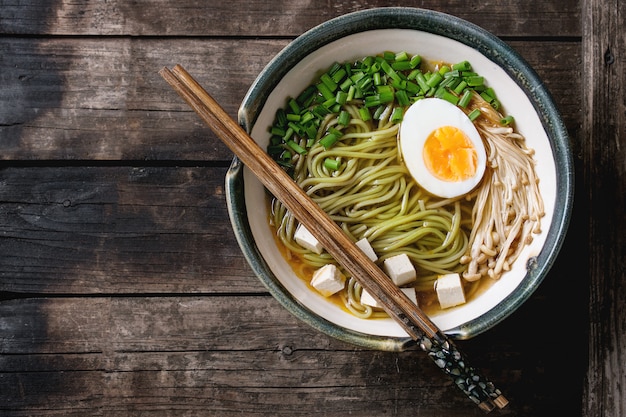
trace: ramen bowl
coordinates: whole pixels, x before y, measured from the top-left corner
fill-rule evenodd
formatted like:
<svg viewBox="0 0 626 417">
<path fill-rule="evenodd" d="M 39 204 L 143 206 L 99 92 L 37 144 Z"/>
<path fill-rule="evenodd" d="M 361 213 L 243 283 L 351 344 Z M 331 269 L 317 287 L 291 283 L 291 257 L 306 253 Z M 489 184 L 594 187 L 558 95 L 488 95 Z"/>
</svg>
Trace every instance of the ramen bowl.
<svg viewBox="0 0 626 417">
<path fill-rule="evenodd" d="M 432 315 L 431 320 L 445 333 L 455 339 L 467 339 L 486 331 L 501 322 L 527 300 L 547 275 L 564 240 L 571 210 L 573 194 L 573 172 L 568 137 L 560 116 L 549 93 L 533 69 L 511 48 L 492 34 L 462 19 L 438 12 L 414 8 L 380 8 L 351 13 L 327 21 L 299 36 L 274 57 L 254 81 L 243 101 L 238 114 L 239 122 L 264 150 L 271 139 L 269 131 L 278 108 L 284 107 L 288 98 L 297 95 L 335 62 L 347 62 L 393 50 L 419 55 L 428 60 L 453 63 L 467 60 L 498 94 L 500 101 L 509 114 L 515 115 L 516 128 L 526 139 L 528 147 L 535 150 L 536 170 L 545 207 L 541 233 L 524 250 L 505 275 L 464 304 Z M 364 347 L 383 350 L 402 350 L 413 344 L 402 328 L 390 318 L 360 319 L 315 291 L 296 275 L 281 253 L 269 223 L 269 207 L 266 190 L 247 168 L 235 157 L 226 178 L 228 212 L 239 244 L 251 268 L 272 295 L 290 312 L 309 325 L 336 338 Z"/>
</svg>

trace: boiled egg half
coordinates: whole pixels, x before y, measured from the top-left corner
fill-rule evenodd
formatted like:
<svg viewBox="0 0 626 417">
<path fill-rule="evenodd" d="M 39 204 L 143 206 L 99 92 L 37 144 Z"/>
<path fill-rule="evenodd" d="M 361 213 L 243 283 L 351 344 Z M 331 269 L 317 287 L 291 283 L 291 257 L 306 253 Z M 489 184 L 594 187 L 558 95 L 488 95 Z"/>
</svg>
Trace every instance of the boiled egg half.
<svg viewBox="0 0 626 417">
<path fill-rule="evenodd" d="M 430 193 L 443 198 L 453 198 L 470 192 L 482 179 L 486 164 L 486 152 L 481 138 L 474 124 L 462 110 L 448 101 L 437 98 L 426 98 L 417 101 L 406 110 L 399 130 L 399 144 L 402 158 L 409 172 L 419 185 Z"/>
</svg>

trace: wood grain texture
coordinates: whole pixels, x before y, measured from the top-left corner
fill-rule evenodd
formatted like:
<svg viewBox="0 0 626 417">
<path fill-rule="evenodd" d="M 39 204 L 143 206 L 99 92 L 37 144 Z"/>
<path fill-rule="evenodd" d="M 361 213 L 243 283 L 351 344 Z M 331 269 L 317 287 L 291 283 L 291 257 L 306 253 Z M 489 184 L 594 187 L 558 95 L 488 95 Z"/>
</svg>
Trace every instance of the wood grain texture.
<svg viewBox="0 0 626 417">
<path fill-rule="evenodd" d="M 420 415 L 480 416 L 485 414 L 467 405 L 467 401 L 418 350 L 391 353 L 362 350 L 328 337 L 299 322 L 268 296 L 182 296 L 178 297 L 130 297 L 58 298 L 5 301 L 0 306 L 0 325 L 14 336 L 0 341 L 0 390 L 3 399 L 0 410 L 6 416 L 20 415 L 19 409 L 46 413 L 92 413 L 107 415 L 140 415 L 151 413 L 158 415 L 285 415 L 384 415 L 409 416 L 420 410 Z M 503 327 L 482 340 L 466 341 L 462 345 L 476 361 L 490 370 L 490 376 L 503 382 L 514 403 L 499 416 L 549 415 L 558 411 L 575 413 L 579 406 L 570 400 L 580 384 L 580 370 L 563 363 L 546 361 L 534 342 L 511 328 Z M 512 319 L 513 324 L 524 327 L 533 311 L 550 307 L 535 300 Z M 560 382 L 566 391 L 552 392 L 549 385 Z M 546 348 L 558 348 L 559 341 L 546 343 Z M 572 352 L 577 359 L 580 352 Z"/>
<path fill-rule="evenodd" d="M 255 0 L 242 3 L 235 1 L 208 4 L 189 0 L 173 2 L 165 0 L 152 1 L 142 0 L 130 3 L 123 0 L 99 2 L 56 0 L 39 1 L 35 0 L 17 2 L 4 0 L 0 3 L 3 13 L 0 18 L 0 30 L 6 33 L 23 34 L 87 35 L 180 36 L 260 36 L 295 37 L 314 26 L 334 17 L 359 10 L 380 7 L 400 6 L 425 8 L 455 15 L 504 36 L 580 36 L 580 4 L 573 0 L 565 0 L 553 3 L 537 0 L 518 2 L 514 0 L 489 0 L 469 3 L 460 1 L 408 0 L 401 3 L 387 0 L 340 1 L 280 0 L 271 2 Z"/>
<path fill-rule="evenodd" d="M 133 293 L 256 292 L 264 290 L 248 267 L 235 240 L 227 214 L 224 190 L 225 168 L 127 167 L 84 167 L 48 168 L 36 167 L 7 169 L 2 172 L 1 205 L 0 275 L 11 279 L 0 279 L 0 291 L 28 293 Z"/>
<path fill-rule="evenodd" d="M 223 189 L 224 175 L 232 155 L 171 90 L 156 72 L 162 67 L 182 63 L 234 117 L 246 91 L 264 65 L 294 37 L 329 18 L 364 8 L 398 5 L 385 0 L 343 1 L 298 0 L 271 2 L 124 1 L 0 0 L 0 415 L 5 416 L 292 416 L 296 415 L 483 416 L 418 352 L 376 352 L 343 343 L 300 322 L 267 293 L 245 262 L 230 228 Z M 402 5 L 435 9 L 467 19 L 504 39 L 536 69 L 555 99 L 570 134 L 577 178 L 575 206 L 567 239 L 554 266 L 535 294 L 501 325 L 471 340 L 460 345 L 506 393 L 512 405 L 498 415 L 609 417 L 625 416 L 626 286 L 624 255 L 625 172 L 624 137 L 626 131 L 624 2 L 615 0 L 515 1 L 410 0 Z"/>
<path fill-rule="evenodd" d="M 584 9 L 583 30 L 584 77 L 590 79 L 590 88 L 585 90 L 583 105 L 583 118 L 582 153 L 584 160 L 582 176 L 585 190 L 582 203 L 588 216 L 589 271 L 591 279 L 589 303 L 590 310 L 588 383 L 586 387 L 584 416 L 604 415 L 609 416 L 626 415 L 626 373 L 623 366 L 626 361 L 626 232 L 625 214 L 626 210 L 626 100 L 626 33 L 623 28 L 626 5 L 619 1 L 583 0 Z"/>
</svg>

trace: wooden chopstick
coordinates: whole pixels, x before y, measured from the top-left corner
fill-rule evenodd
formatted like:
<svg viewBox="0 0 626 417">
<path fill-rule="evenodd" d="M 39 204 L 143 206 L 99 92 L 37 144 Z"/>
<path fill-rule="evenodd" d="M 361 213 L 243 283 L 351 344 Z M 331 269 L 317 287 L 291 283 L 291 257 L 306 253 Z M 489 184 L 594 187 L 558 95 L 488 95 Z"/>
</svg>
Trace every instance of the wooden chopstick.
<svg viewBox="0 0 626 417">
<path fill-rule="evenodd" d="M 163 68 L 160 74 L 274 196 L 280 200 L 292 213 L 320 242 L 329 254 L 349 272 L 384 308 L 420 346 L 445 373 L 452 377 L 458 387 L 483 410 L 490 411 L 496 407 L 503 408 L 509 403 L 497 388 L 472 367 L 450 339 L 431 321 L 429 317 L 400 290 L 379 267 L 368 258 L 341 229 L 289 176 L 222 108 L 195 80 L 182 66 L 176 65 L 173 69 Z"/>
</svg>

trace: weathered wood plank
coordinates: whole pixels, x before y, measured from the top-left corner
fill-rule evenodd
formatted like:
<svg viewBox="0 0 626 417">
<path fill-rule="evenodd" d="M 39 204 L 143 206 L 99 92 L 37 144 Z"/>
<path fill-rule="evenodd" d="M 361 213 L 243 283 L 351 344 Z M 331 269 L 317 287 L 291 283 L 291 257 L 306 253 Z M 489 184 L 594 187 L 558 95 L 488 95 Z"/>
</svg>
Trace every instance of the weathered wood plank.
<svg viewBox="0 0 626 417">
<path fill-rule="evenodd" d="M 157 74 L 161 67 L 180 63 L 201 78 L 206 89 L 212 92 L 232 117 L 236 117 L 238 106 L 253 80 L 275 53 L 285 46 L 286 41 L 267 40 L 191 40 L 182 42 L 177 40 L 86 39 L 0 39 L 0 54 L 4 57 L 0 64 L 0 135 L 3 145 L 2 159 L 194 159 L 214 160 L 231 158 L 227 148 L 213 136 L 200 120 Z M 235 48 L 241 48 L 242 58 L 238 66 L 233 66 L 232 59 Z"/>
<path fill-rule="evenodd" d="M 590 280 L 589 299 L 590 322 L 589 333 L 589 359 L 583 416 L 606 416 L 614 417 L 626 415 L 626 373 L 624 367 L 626 355 L 626 226 L 624 213 L 626 213 L 626 102 L 624 98 L 626 91 L 626 34 L 624 30 L 625 2 L 616 0 L 584 0 L 581 5 L 584 11 L 583 28 L 583 77 L 589 80 L 589 88 L 584 89 L 583 104 L 583 129 L 581 137 L 581 148 L 584 162 L 582 176 L 585 189 L 581 203 L 585 209 L 588 221 L 580 224 L 588 228 L 588 244 L 590 256 L 588 263 Z"/>
<path fill-rule="evenodd" d="M 0 32 L 18 34 L 99 35 L 168 36 L 231 36 L 234 32 L 241 36 L 296 36 L 316 25 L 336 16 L 359 10 L 377 7 L 398 6 L 397 2 L 385 0 L 343 1 L 329 2 L 296 0 L 272 2 L 259 0 L 212 3 L 210 8 L 203 2 L 188 1 L 142 1 L 129 3 L 122 0 L 102 2 L 56 0 L 15 2 L 4 0 L 0 4 L 3 12 L 0 16 Z M 487 0 L 470 4 L 464 2 L 432 0 L 406 0 L 401 6 L 430 9 L 452 14 L 484 27 L 501 36 L 580 36 L 580 13 L 579 2 L 574 0 L 548 2 L 536 0 L 521 2 L 513 0 Z"/>
<path fill-rule="evenodd" d="M 180 63 L 201 82 L 232 117 L 236 117 L 237 109 L 247 90 L 258 74 L 274 55 L 287 44 L 287 40 L 226 39 L 222 40 L 199 39 L 91 39 L 0 38 L 0 124 L 1 160 L 56 159 L 127 160 L 229 160 L 231 153 L 157 74 L 162 67 Z M 579 97 L 571 92 L 582 89 L 580 73 L 580 44 L 576 42 L 517 42 L 511 42 L 512 47 L 523 52 L 524 56 L 544 80 L 562 112 L 567 126 L 575 135 L 579 129 L 581 115 Z M 231 60 L 234 54 L 242 57 L 236 66 Z"/>
<path fill-rule="evenodd" d="M 420 409 L 420 415 L 480 416 L 484 414 L 474 408 L 419 350 L 392 353 L 364 350 L 327 337 L 298 321 L 268 296 L 58 298 L 13 300 L 0 303 L 0 329 L 12 337 L 0 338 L 0 411 L 9 416 L 51 410 L 77 413 L 81 410 L 99 410 L 105 415 L 142 415 L 149 412 L 159 415 L 196 414 L 203 409 L 203 415 L 262 415 L 271 412 L 278 415 L 310 415 L 316 412 L 331 416 L 350 414 L 410 416 Z M 513 404 L 500 415 L 531 416 L 552 415 L 558 411 L 575 416 L 579 406 L 583 348 L 570 352 L 570 362 L 554 361 L 544 353 L 562 347 L 560 339 L 542 337 L 551 332 L 559 317 L 569 314 L 537 297 L 509 319 L 508 323 L 474 339 L 458 343 L 494 381 L 506 381 L 499 384 Z M 550 314 L 541 326 L 534 323 L 537 314 Z M 529 327 L 537 330 L 534 336 L 528 337 Z M 542 338 L 542 349 L 537 348 L 537 338 Z M 554 393 L 554 384 L 561 388 Z"/>
<path fill-rule="evenodd" d="M 183 292 L 256 292 L 264 289 L 248 267 L 235 240 L 227 213 L 224 191 L 225 168 L 74 167 L 56 168 L 35 167 L 31 168 L 8 168 L 0 171 L 0 235 L 0 291 L 39 293 L 44 292 L 86 294 L 92 293 Z"/>
</svg>

